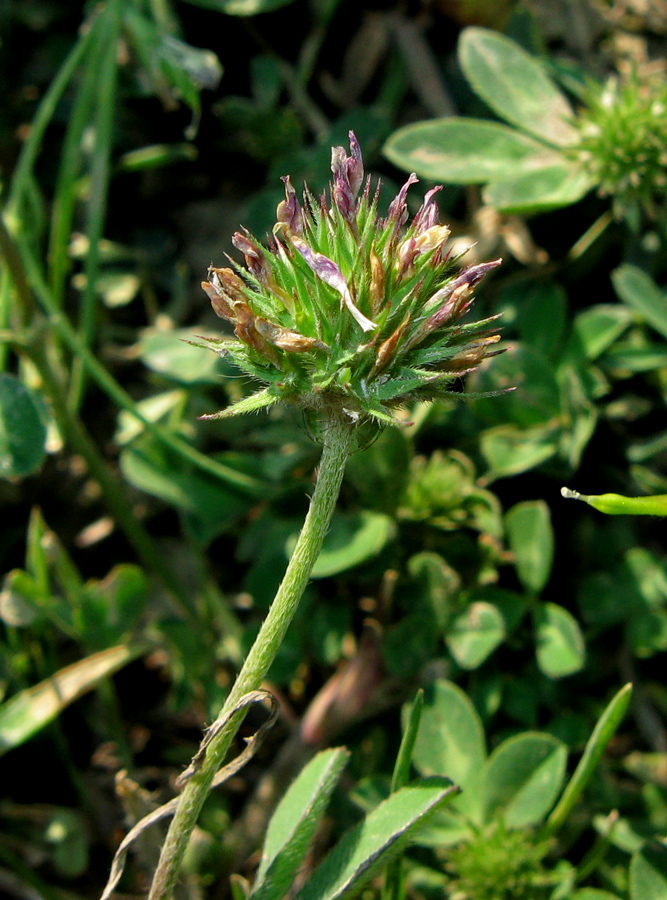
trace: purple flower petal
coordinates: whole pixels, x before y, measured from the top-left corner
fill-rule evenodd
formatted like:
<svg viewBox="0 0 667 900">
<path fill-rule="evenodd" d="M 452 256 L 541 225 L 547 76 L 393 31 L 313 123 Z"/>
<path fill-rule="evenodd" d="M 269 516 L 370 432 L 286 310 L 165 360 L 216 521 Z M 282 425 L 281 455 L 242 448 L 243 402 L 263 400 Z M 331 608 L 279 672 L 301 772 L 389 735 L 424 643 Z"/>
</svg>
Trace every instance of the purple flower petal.
<svg viewBox="0 0 667 900">
<path fill-rule="evenodd" d="M 324 255 L 315 251 L 304 241 L 299 238 L 293 238 L 292 243 L 314 273 L 323 281 L 338 292 L 341 296 L 345 305 L 364 332 L 372 330 L 377 326 L 370 320 L 354 305 L 347 282 L 338 266 L 330 259 Z"/>
<path fill-rule="evenodd" d="M 291 233 L 298 236 L 302 234 L 303 228 L 303 224 L 302 211 L 289 176 L 285 176 L 280 179 L 284 182 L 285 188 L 286 199 L 279 204 L 277 210 L 277 222 L 282 225 Z"/>
<path fill-rule="evenodd" d="M 349 183 L 354 195 L 356 196 L 362 184 L 364 176 L 364 169 L 362 156 L 360 146 L 353 131 L 350 130 L 348 134 L 350 142 L 350 148 L 352 156 L 347 159 L 347 168 Z"/>
<path fill-rule="evenodd" d="M 418 183 L 419 180 L 415 173 L 411 173 L 407 181 L 401 188 L 389 207 L 386 223 L 393 222 L 395 230 L 398 230 L 406 221 L 408 217 L 408 211 L 406 201 L 407 193 L 411 185 Z"/>
<path fill-rule="evenodd" d="M 422 205 L 416 214 L 413 221 L 413 225 L 416 235 L 427 230 L 437 224 L 438 220 L 438 208 L 433 198 L 442 188 L 442 185 L 438 185 L 427 192 L 424 198 Z"/>
<path fill-rule="evenodd" d="M 234 246 L 244 254 L 246 265 L 248 269 L 262 284 L 266 284 L 273 280 L 271 270 L 267 260 L 262 250 L 251 240 L 245 235 L 237 232 L 232 235 L 232 242 Z"/>
</svg>

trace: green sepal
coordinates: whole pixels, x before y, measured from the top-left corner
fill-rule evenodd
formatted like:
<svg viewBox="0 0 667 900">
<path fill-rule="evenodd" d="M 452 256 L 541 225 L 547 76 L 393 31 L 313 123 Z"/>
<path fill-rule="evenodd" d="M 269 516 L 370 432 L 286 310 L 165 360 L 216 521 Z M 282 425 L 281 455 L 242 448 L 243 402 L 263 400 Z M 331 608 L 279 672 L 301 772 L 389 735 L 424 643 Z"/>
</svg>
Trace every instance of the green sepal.
<svg viewBox="0 0 667 900">
<path fill-rule="evenodd" d="M 209 420 L 225 418 L 229 418 L 236 415 L 240 415 L 258 411 L 272 406 L 280 400 L 272 394 L 269 389 L 264 389 L 235 403 L 231 406 L 216 413 L 203 415 L 199 417 L 202 420 Z"/>
</svg>

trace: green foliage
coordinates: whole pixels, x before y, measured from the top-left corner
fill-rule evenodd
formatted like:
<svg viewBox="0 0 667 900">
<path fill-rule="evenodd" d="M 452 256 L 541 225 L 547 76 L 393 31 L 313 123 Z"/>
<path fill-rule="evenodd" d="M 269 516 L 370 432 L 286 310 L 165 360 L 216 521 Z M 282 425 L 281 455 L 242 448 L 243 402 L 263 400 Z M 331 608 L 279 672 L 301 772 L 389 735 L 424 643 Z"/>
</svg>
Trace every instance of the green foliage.
<svg viewBox="0 0 667 900">
<path fill-rule="evenodd" d="M 4 478 L 12 478 L 23 477 L 32 473 L 40 467 L 45 455 L 46 428 L 44 424 L 44 416 L 40 409 L 39 402 L 33 393 L 14 376 L 0 373 L 0 472 Z"/>
<path fill-rule="evenodd" d="M 489 121 L 453 117 L 405 126 L 392 135 L 385 146 L 385 153 L 394 164 L 432 179 L 467 184 L 485 184 L 484 197 L 488 204 L 505 213 L 536 213 L 576 203 L 595 186 L 601 196 L 612 197 L 615 213 L 637 228 L 642 212 L 654 215 L 663 207 L 666 172 L 664 122 L 666 88 L 662 80 L 642 81 L 635 74 L 621 82 L 612 78 L 602 87 L 591 82 L 580 94 L 583 105 L 576 115 L 566 96 L 551 79 L 546 66 L 506 36 L 481 28 L 465 28 L 459 42 L 459 63 L 471 87 L 493 113 L 516 128 Z"/>
<path fill-rule="evenodd" d="M 360 428 L 324 549 L 267 680 L 281 699 L 281 720 L 251 764 L 204 805 L 187 857 L 187 891 L 203 899 L 219 895 L 234 870 L 234 897 L 363 893 L 388 899 L 652 900 L 665 894 L 664 839 L 667 815 L 661 672 L 667 647 L 667 551 L 656 515 L 664 514 L 667 374 L 664 75 L 658 74 L 650 19 L 611 20 L 602 3 L 584 58 L 569 29 L 555 37 L 538 4 L 440 3 L 425 31 L 414 10 L 237 0 L 111 0 L 76 11 L 63 0 L 26 0 L 9 6 L 2 28 L 7 93 L 0 114 L 4 188 L 0 235 L 0 558 L 0 750 L 11 773 L 0 808 L 2 877 L 16 894 L 83 900 L 99 897 L 119 830 L 174 794 L 170 785 L 196 752 L 200 734 L 219 714 L 285 572 L 311 496 L 324 433 L 279 402 L 299 380 L 344 403 L 350 426 L 366 407 L 374 424 Z M 358 235 L 339 196 L 355 152 L 333 174 L 338 194 L 313 201 L 310 241 L 341 266 L 354 309 L 379 328 L 365 332 L 348 304 L 291 246 L 281 176 L 319 198 L 331 176 L 330 147 L 344 145 L 354 130 L 379 197 L 367 194 Z M 287 366 L 258 393 L 226 356 L 244 322 L 216 320 L 198 286 L 213 259 L 241 277 L 267 343 Z M 433 310 L 416 302 L 455 282 L 461 269 L 500 256 L 504 263 L 476 290 L 480 334 L 463 314 L 420 344 L 409 345 Z M 276 276 L 294 278 L 303 307 L 291 322 L 292 292 L 274 294 L 227 238 L 243 222 L 266 248 Z M 159 838 L 148 832 L 131 852 L 120 891 L 139 894 L 152 875 Z M 425 193 L 439 246 L 409 259 Z M 452 187 L 417 186 L 383 219 L 404 178 L 386 161 Z M 587 505 L 562 502 L 562 483 L 591 490 Z M 405 714 L 400 736 L 398 704 L 421 684 L 425 694 Z M 388 317 L 373 307 L 381 279 L 372 253 L 381 258 Z M 246 355 L 262 381 L 269 363 L 246 342 Z M 441 377 L 445 398 L 431 404 L 428 378 Z M 270 822 L 258 871 L 245 864 L 259 849 Z M 503 355 L 482 361 L 476 332 L 489 351 Z M 296 347 L 297 333 L 314 341 L 307 353 Z"/>
<path fill-rule="evenodd" d="M 535 843 L 526 832 L 509 830 L 501 822 L 495 829 L 485 834 L 484 839 L 462 844 L 451 850 L 446 868 L 454 884 L 455 890 L 471 900 L 537 900 L 548 897 L 553 889 L 555 876 L 546 870 L 542 863 L 549 849 L 549 841 Z"/>
</svg>

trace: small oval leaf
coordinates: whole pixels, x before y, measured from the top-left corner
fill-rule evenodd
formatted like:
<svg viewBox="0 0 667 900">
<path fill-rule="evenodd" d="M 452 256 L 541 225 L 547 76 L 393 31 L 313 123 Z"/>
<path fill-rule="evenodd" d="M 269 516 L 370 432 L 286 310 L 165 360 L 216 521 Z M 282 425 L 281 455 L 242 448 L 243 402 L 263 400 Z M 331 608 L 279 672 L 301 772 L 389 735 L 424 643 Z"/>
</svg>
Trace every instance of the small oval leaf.
<svg viewBox="0 0 667 900">
<path fill-rule="evenodd" d="M 484 189 L 483 196 L 486 203 L 503 213 L 527 215 L 541 213 L 571 205 L 582 199 L 594 186 L 594 180 L 581 168 L 564 160 L 548 162 L 550 163 L 509 178 L 495 180 Z"/>
<path fill-rule="evenodd" d="M 495 113 L 507 121 L 538 137 L 559 145 L 567 146 L 577 142 L 578 133 L 571 123 L 573 113 L 569 103 L 547 74 L 542 64 L 511 39 L 494 31 L 478 27 L 469 27 L 462 32 L 458 49 L 459 61 L 466 77 L 475 91 Z"/>
<path fill-rule="evenodd" d="M 446 775 L 465 789 L 470 776 L 481 769 L 486 757 L 484 731 L 478 715 L 471 701 L 461 688 L 447 680 L 439 680 L 426 688 L 424 705 L 413 757 L 417 769 L 424 775 Z"/>
<path fill-rule="evenodd" d="M 619 298 L 638 313 L 642 319 L 663 336 L 667 338 L 667 301 L 663 292 L 649 275 L 637 267 L 629 264 L 625 264 L 615 269 L 611 276 L 614 289 Z"/>
<path fill-rule="evenodd" d="M 542 672 L 552 678 L 560 678 L 578 672 L 583 668 L 585 660 L 585 644 L 580 628 L 575 618 L 565 608 L 553 603 L 544 603 L 539 608 L 536 615 L 537 662 Z"/>
<path fill-rule="evenodd" d="M 505 624 L 503 616 L 493 604 L 483 601 L 476 601 L 453 620 L 448 629 L 446 640 L 447 646 L 461 668 L 466 669 L 475 669 L 481 665 L 505 638 Z"/>
<path fill-rule="evenodd" d="M 515 505 L 507 514 L 505 520 L 510 547 L 514 555 L 517 572 L 522 585 L 529 591 L 537 594 L 544 588 L 549 579 L 553 562 L 554 548 L 554 537 L 549 507 L 543 500 L 523 502 Z"/>
<path fill-rule="evenodd" d="M 393 519 L 386 515 L 365 510 L 351 515 L 339 514 L 334 516 L 320 555 L 313 569 L 311 577 L 316 578 L 330 577 L 364 563 L 378 554 L 395 533 L 395 527 Z M 296 544 L 297 536 L 293 534 L 287 542 L 287 550 L 290 557 Z"/>
<path fill-rule="evenodd" d="M 506 740 L 493 752 L 486 765 L 482 785 L 485 816 L 487 822 L 500 814 L 506 825 L 512 828 L 522 828 L 537 824 L 546 814 L 555 801 L 564 777 L 567 759 L 567 748 L 552 735 L 534 732 L 526 732 Z"/>
<path fill-rule="evenodd" d="M 641 851 L 633 855 L 630 866 L 630 894 L 631 900 L 667 900 L 667 848 L 663 843 L 653 842 L 644 846 Z"/>
<path fill-rule="evenodd" d="M 480 184 L 518 177 L 524 173 L 562 165 L 562 159 L 559 154 L 533 139 L 499 123 L 468 118 L 448 117 L 441 119 L 430 120 L 403 127 L 392 134 L 384 146 L 383 152 L 391 162 L 403 169 L 438 182 L 466 184 Z"/>
<path fill-rule="evenodd" d="M 31 391 L 15 376 L 0 372 L 0 477 L 11 478 L 27 476 L 38 469 L 44 458 L 47 432 L 37 400 Z"/>
</svg>

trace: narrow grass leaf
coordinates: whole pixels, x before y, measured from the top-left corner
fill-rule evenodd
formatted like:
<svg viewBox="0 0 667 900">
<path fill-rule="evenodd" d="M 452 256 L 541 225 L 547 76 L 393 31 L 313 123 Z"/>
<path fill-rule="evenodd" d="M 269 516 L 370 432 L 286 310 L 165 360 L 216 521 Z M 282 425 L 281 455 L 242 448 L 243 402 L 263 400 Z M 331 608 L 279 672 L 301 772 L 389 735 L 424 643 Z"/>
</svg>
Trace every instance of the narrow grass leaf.
<svg viewBox="0 0 667 900">
<path fill-rule="evenodd" d="M 95 142 L 90 167 L 90 186 L 85 213 L 85 233 L 88 240 L 88 249 L 84 267 L 86 279 L 81 303 L 80 332 L 83 341 L 88 347 L 93 344 L 97 314 L 97 298 L 96 285 L 99 271 L 100 249 L 106 218 L 111 167 L 111 154 L 113 145 L 118 69 L 118 44 L 120 36 L 120 7 L 117 1 L 107 4 L 102 14 L 106 19 L 107 30 L 104 35 L 105 43 L 99 65 L 98 77 L 99 81 L 94 123 Z M 80 359 L 74 362 L 70 394 L 73 406 L 77 409 L 83 398 L 85 379 L 85 367 Z"/>
<path fill-rule="evenodd" d="M 28 689 L 22 691 L 0 706 L 0 755 L 28 740 L 53 720 L 69 705 L 83 694 L 145 652 L 145 646 L 124 644 L 96 653 L 58 671 L 51 677 Z"/>
<path fill-rule="evenodd" d="M 74 213 L 78 197 L 77 182 L 80 177 L 83 157 L 83 138 L 86 129 L 89 125 L 97 95 L 99 59 L 105 34 L 98 21 L 92 33 L 87 51 L 82 61 L 75 98 L 73 102 L 60 155 L 60 162 L 52 207 L 48 254 L 50 282 L 55 300 L 61 306 L 64 295 L 66 279 L 71 263 L 68 253 L 68 245 L 71 239 Z"/>
<path fill-rule="evenodd" d="M 424 702 L 424 692 L 421 688 L 416 694 L 413 702 L 408 710 L 402 737 L 392 777 L 391 788 L 392 793 L 407 785 L 409 780 L 413 754 L 419 728 Z"/>
<path fill-rule="evenodd" d="M 546 837 L 555 834 L 563 825 L 596 769 L 607 746 L 618 728 L 626 713 L 632 695 L 632 684 L 626 684 L 613 698 L 598 721 L 588 741 L 583 754 L 557 805 L 550 815 L 545 827 Z"/>
</svg>

